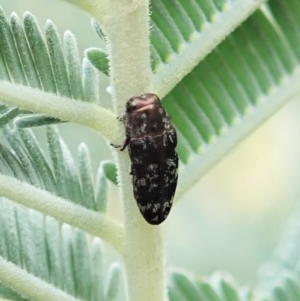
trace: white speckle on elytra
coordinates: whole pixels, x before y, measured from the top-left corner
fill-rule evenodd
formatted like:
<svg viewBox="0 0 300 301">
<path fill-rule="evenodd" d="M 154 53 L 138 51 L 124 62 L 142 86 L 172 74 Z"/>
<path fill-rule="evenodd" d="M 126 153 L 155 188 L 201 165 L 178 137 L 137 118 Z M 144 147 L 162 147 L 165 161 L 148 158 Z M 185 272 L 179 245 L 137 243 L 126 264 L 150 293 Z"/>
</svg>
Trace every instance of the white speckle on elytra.
<svg viewBox="0 0 300 301">
<path fill-rule="evenodd" d="M 149 189 L 149 192 L 151 192 L 151 190 L 155 189 L 155 188 L 159 186 L 157 185 L 159 184 L 155 183 L 152 182 Z"/>
<path fill-rule="evenodd" d="M 140 126 L 142 127 L 140 128 L 142 133 L 145 133 L 146 131 L 147 125 L 148 124 L 144 123 Z"/>
<path fill-rule="evenodd" d="M 163 137 L 163 145 L 166 146 L 169 144 L 166 142 L 168 142 L 168 138 L 166 134 L 164 134 Z"/>
<path fill-rule="evenodd" d="M 138 157 L 135 157 L 133 160 L 133 162 L 137 164 L 141 164 L 142 163 L 142 159 Z"/>
<path fill-rule="evenodd" d="M 145 178 L 142 178 L 137 181 L 139 186 L 145 186 L 146 185 L 146 181 Z"/>
<path fill-rule="evenodd" d="M 138 206 L 140 210 L 140 211 L 144 213 L 146 209 L 146 207 L 145 206 L 141 206 L 139 203 Z"/>
<path fill-rule="evenodd" d="M 156 223 L 158 220 L 158 216 L 156 216 L 156 217 L 151 220 L 151 221 Z"/>
<path fill-rule="evenodd" d="M 163 205 L 163 211 L 165 211 L 165 209 L 170 207 L 170 203 L 168 202 L 164 202 Z"/>
<path fill-rule="evenodd" d="M 158 167 L 158 165 L 156 164 L 149 164 L 147 168 L 149 171 L 153 171 L 157 169 Z"/>
<path fill-rule="evenodd" d="M 152 211 L 154 213 L 156 213 L 158 211 L 160 205 L 161 204 L 153 204 Z M 157 205 L 158 205 L 159 205 L 158 207 Z"/>
<path fill-rule="evenodd" d="M 157 203 L 153 205 L 156 210 L 158 210 L 160 208 L 161 204 L 159 203 Z"/>
<path fill-rule="evenodd" d="M 153 174 L 151 177 L 151 174 L 146 174 L 145 177 L 150 180 L 151 183 L 154 179 L 158 178 L 158 175 L 157 174 Z"/>
<path fill-rule="evenodd" d="M 173 137 L 173 135 L 169 135 L 169 138 L 172 143 L 174 142 Z"/>
<path fill-rule="evenodd" d="M 173 159 L 168 158 L 167 160 L 166 158 L 166 164 L 167 162 L 168 167 L 176 166 L 176 164 Z"/>
</svg>

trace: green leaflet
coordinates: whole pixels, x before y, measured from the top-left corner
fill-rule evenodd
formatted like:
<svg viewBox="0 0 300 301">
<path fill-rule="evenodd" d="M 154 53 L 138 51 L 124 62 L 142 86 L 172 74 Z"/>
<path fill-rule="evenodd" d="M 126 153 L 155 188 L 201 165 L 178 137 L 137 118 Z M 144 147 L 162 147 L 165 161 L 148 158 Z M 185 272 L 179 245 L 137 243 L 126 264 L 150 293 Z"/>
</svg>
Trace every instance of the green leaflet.
<svg viewBox="0 0 300 301">
<path fill-rule="evenodd" d="M 171 271 L 169 274 L 169 295 L 170 301 L 191 301 L 195 300 L 204 301 L 248 301 L 253 300 L 250 293 L 245 294 L 245 290 L 240 290 L 237 286 L 229 276 L 224 274 L 218 273 L 215 274 L 209 278 L 196 278 L 195 276 L 186 274 L 187 273 L 176 271 Z M 246 300 L 245 295 L 248 296 Z"/>
<path fill-rule="evenodd" d="M 277 11 L 278 0 L 272 0 L 266 9 L 272 14 L 273 21 L 262 10 L 258 10 L 237 29 L 195 68 L 164 98 L 163 103 L 170 115 L 178 131 L 178 151 L 182 164 L 177 197 L 183 193 L 218 160 L 244 137 L 253 130 L 269 116 L 295 95 L 300 92 L 298 86 L 294 84 L 298 79 L 299 60 L 297 56 L 300 44 L 296 47 L 291 46 L 298 33 L 296 29 L 298 25 L 293 23 L 294 36 L 290 33 L 285 22 L 280 16 L 285 13 L 291 16 L 289 23 L 296 22 L 300 7 L 293 7 L 292 0 L 285 1 L 285 5 L 280 4 L 280 15 Z M 290 35 L 283 35 L 288 31 Z"/>
<path fill-rule="evenodd" d="M 115 301 L 117 298 L 119 290 L 120 276 L 120 265 L 117 263 L 115 262 L 111 264 L 109 268 L 107 277 L 106 282 L 106 284 L 104 298 L 105 301 Z"/>
<path fill-rule="evenodd" d="M 263 298 L 268 301 L 277 301 L 281 300 L 294 301 L 299 300 L 300 296 L 300 268 L 299 270 L 300 262 L 299 252 L 300 240 L 300 235 L 299 212 L 297 212 L 289 222 L 286 230 L 276 251 L 273 260 L 263 265 L 259 275 L 260 277 L 258 291 Z"/>
<path fill-rule="evenodd" d="M 75 37 L 68 31 L 65 33 L 63 42 L 61 42 L 58 32 L 55 26 L 51 21 L 47 21 L 44 35 L 41 31 L 35 17 L 29 12 L 24 13 L 23 23 L 14 12 L 8 19 L 0 7 L 0 22 L 1 26 L 0 35 L 1 39 L 0 48 L 0 80 L 4 80 L 15 83 L 41 89 L 47 92 L 84 101 L 95 102 L 99 102 L 98 78 L 94 68 L 85 61 L 81 64 L 78 52 Z M 29 127 L 64 122 L 58 119 L 39 114 L 35 114 L 14 108 L 10 108 L 4 112 L 0 112 L 0 128 L 18 116 L 16 124 L 20 127 Z"/>
<path fill-rule="evenodd" d="M 46 217 L 39 213 L 15 204 L 8 200 L 0 197 L 0 207 L 2 214 L 0 221 L 1 228 L 0 249 L 0 256 L 13 263 L 21 269 L 25 270 L 29 273 L 47 282 L 77 298 L 94 301 L 104 300 L 104 284 L 111 287 L 113 282 L 113 287 L 118 290 L 119 280 L 115 277 L 108 276 L 107 280 L 103 280 L 102 247 L 98 238 L 92 239 L 87 236 L 83 231 L 76 229 L 64 224 L 62 225 L 51 217 Z M 0 296 L 11 298 L 11 300 L 24 300 L 25 296 L 21 298 L 15 293 L 6 287 L 0 285 Z M 97 286 L 92 284 L 93 276 L 97 281 Z M 0 279 L 1 282 L 5 285 L 5 280 Z"/>
<path fill-rule="evenodd" d="M 98 238 L 91 242 L 92 248 L 89 247 L 90 239 L 83 231 L 72 228 L 68 225 L 62 225 L 54 219 L 43 215 L 35 211 L 13 203 L 5 198 L 0 198 L 1 217 L 0 222 L 0 256 L 39 278 L 70 294 L 83 300 L 103 300 L 104 289 L 100 287 L 104 285 L 102 266 L 102 248 Z M 54 129 L 49 129 L 49 142 L 55 170 L 55 164 L 65 167 L 64 170 L 53 173 L 51 168 L 31 131 L 27 129 L 20 130 L 21 142 L 13 135 L 12 131 L 6 128 L 5 135 L 13 151 L 1 144 L 0 151 L 0 172 L 7 175 L 15 174 L 15 177 L 56 194 L 60 191 L 57 180 L 59 172 L 64 172 L 65 179 L 82 189 L 82 197 L 79 201 L 81 205 L 93 210 L 99 209 L 95 203 L 91 172 L 90 171 L 90 161 L 87 147 L 82 144 L 79 148 L 80 180 L 74 178 L 75 170 L 70 168 L 71 165 L 64 161 L 69 154 L 63 142 Z M 0 286 L 0 295 L 15 300 L 24 300 L 9 289 Z M 107 285 L 116 289 L 119 283 L 118 278 L 109 276 Z M 102 171 L 99 184 L 106 187 L 106 174 Z M 106 204 L 106 194 L 98 196 L 98 202 Z M 71 193 L 71 195 L 63 195 L 72 201 L 72 191 L 66 189 L 65 193 Z M 111 166 L 111 163 L 104 162 L 103 166 Z M 102 205 L 101 211 L 105 211 L 106 205 Z M 92 282 L 92 276 L 98 284 Z M 103 191 L 105 188 L 97 188 Z M 106 168 L 101 167 L 101 171 Z M 0 280 L 5 284 L 5 280 Z"/>
<path fill-rule="evenodd" d="M 18 130 L 22 139 L 17 139 L 14 131 L 5 128 L 4 134 L 13 151 L 0 143 L 0 172 L 5 175 L 14 176 L 18 179 L 29 183 L 35 186 L 53 193 L 66 199 L 89 209 L 98 211 L 105 212 L 107 205 L 107 196 L 108 186 L 107 179 L 116 183 L 116 171 L 114 163 L 110 161 L 105 161 L 101 162 L 98 172 L 97 178 L 95 184 L 91 170 L 91 164 L 87 146 L 81 143 L 78 150 L 79 168 L 76 168 L 71 154 L 65 143 L 60 137 L 56 129 L 52 127 L 48 127 L 47 134 L 52 166 L 50 165 L 31 130 L 25 129 Z"/>
<path fill-rule="evenodd" d="M 86 56 L 93 65 L 95 67 L 101 72 L 108 76 L 109 74 L 109 63 L 107 55 L 105 51 L 101 49 L 97 48 L 88 48 L 87 50 L 86 48 L 85 54 Z"/>
</svg>

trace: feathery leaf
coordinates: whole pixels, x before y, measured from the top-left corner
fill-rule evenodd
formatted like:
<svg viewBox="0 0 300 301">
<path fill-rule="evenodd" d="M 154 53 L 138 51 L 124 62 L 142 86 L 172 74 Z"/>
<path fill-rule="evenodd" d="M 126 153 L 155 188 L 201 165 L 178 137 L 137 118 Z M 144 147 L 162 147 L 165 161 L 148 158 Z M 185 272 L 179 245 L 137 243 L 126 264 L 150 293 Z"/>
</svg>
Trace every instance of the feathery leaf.
<svg viewBox="0 0 300 301">
<path fill-rule="evenodd" d="M 284 36 L 283 33 L 287 31 L 286 24 L 275 12 L 278 0 L 269 1 L 269 8 L 272 19 L 262 10 L 258 10 L 211 53 L 164 98 L 163 103 L 170 115 L 177 129 L 178 137 L 178 151 L 181 162 L 181 171 L 177 196 L 181 195 L 227 152 L 243 138 L 294 96 L 300 93 L 300 86 L 295 84 L 299 79 L 299 61 L 296 55 L 299 47 L 291 47 L 289 39 L 293 36 Z M 287 5 L 282 5 L 281 13 L 295 16 L 294 20 L 299 12 L 299 8 L 293 10 Z M 285 3 L 294 1 L 288 0 Z"/>
<path fill-rule="evenodd" d="M 62 225 L 51 217 L 47 217 L 35 211 L 16 204 L 4 198 L 0 198 L 0 207 L 1 211 L 0 228 L 1 235 L 0 242 L 0 256 L 24 271 L 28 273 L 28 277 L 34 276 L 45 282 L 54 285 L 48 287 L 51 296 L 51 290 L 55 291 L 59 290 L 64 291 L 76 298 L 88 301 L 102 300 L 104 297 L 103 290 L 92 284 L 92 277 L 96 277 L 97 283 L 100 287 L 104 285 L 102 266 L 102 255 L 101 245 L 98 238 L 92 240 L 83 232 L 77 229 L 73 229 L 69 226 L 65 224 Z M 11 297 L 12 300 L 24 300 L 17 295 L 22 293 L 22 291 L 14 290 L 15 286 L 13 276 L 8 279 L 0 275 L 0 282 L 3 284 L 0 287 L 0 296 Z M 28 287 L 28 298 L 41 288 L 42 283 L 38 283 L 36 287 L 32 288 L 32 293 Z M 117 290 L 118 285 L 115 281 L 115 287 Z M 98 299 L 92 298 L 92 296 L 98 296 Z M 101 268 L 96 270 L 95 267 Z M 13 290 L 9 289 L 10 286 Z"/>
<path fill-rule="evenodd" d="M 0 172 L 5 175 L 14 176 L 18 179 L 29 183 L 37 187 L 48 191 L 89 209 L 99 211 L 105 211 L 107 200 L 107 180 L 116 181 L 116 172 L 114 163 L 107 161 L 101 162 L 98 173 L 95 191 L 90 159 L 87 146 L 83 144 L 80 145 L 78 150 L 79 160 L 79 170 L 76 169 L 72 156 L 65 143 L 60 137 L 56 129 L 52 127 L 47 128 L 48 143 L 53 167 L 51 167 L 31 130 L 25 129 L 19 129 L 22 143 L 16 137 L 14 132 L 6 127 L 4 130 L 4 134 L 13 151 L 11 151 L 4 145 L 0 143 Z"/>
<path fill-rule="evenodd" d="M 25 12 L 22 23 L 15 12 L 8 19 L 0 7 L 0 22 L 1 26 L 0 35 L 1 39 L 0 48 L 0 80 L 5 80 L 14 83 L 40 89 L 53 94 L 84 101 L 95 102 L 99 102 L 98 79 L 95 70 L 85 62 L 81 64 L 77 48 L 75 37 L 68 30 L 65 34 L 63 43 L 61 41 L 58 32 L 52 21 L 48 20 L 45 27 L 45 34 L 42 33 L 35 17 L 29 12 Z M 29 127 L 64 122 L 64 121 L 57 118 L 46 116 L 42 114 L 32 114 L 29 112 L 13 107 L 4 112 L 0 112 L 0 128 L 18 116 L 17 124 L 21 127 Z"/>
</svg>

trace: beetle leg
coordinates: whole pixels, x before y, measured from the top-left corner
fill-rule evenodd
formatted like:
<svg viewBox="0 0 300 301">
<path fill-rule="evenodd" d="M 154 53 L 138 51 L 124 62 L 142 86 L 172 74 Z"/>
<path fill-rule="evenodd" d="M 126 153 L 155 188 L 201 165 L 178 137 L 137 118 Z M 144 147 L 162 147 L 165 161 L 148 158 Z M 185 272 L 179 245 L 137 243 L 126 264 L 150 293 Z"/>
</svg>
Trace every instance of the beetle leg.
<svg viewBox="0 0 300 301">
<path fill-rule="evenodd" d="M 121 148 L 122 145 L 118 145 L 116 144 L 110 143 L 110 147 L 111 146 L 115 148 Z"/>
<path fill-rule="evenodd" d="M 122 144 L 120 145 L 115 144 L 111 143 L 110 142 L 110 146 L 114 147 L 115 148 L 120 148 L 120 151 L 123 151 L 127 146 L 130 140 L 129 136 L 128 138 L 127 136 L 126 138 Z"/>
<path fill-rule="evenodd" d="M 130 140 L 130 137 L 126 137 L 126 138 L 123 143 L 120 149 L 120 151 L 126 150 L 125 149 L 127 146 Z"/>
</svg>

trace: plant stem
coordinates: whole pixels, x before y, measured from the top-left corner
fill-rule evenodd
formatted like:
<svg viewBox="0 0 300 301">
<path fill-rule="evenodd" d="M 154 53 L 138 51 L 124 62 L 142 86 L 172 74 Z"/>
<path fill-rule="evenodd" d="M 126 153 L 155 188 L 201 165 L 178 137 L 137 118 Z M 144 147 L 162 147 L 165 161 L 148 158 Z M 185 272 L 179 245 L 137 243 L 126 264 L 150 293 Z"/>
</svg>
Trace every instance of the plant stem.
<svg viewBox="0 0 300 301">
<path fill-rule="evenodd" d="M 108 8 L 106 22 L 103 26 L 107 39 L 107 44 L 110 63 L 110 73 L 115 113 L 120 116 L 124 113 L 125 103 L 130 97 L 151 91 L 152 72 L 150 62 L 150 51 L 149 0 L 114 0 Z M 127 153 L 116 151 L 115 155 L 119 170 L 119 177 L 121 196 L 124 208 L 125 235 L 124 254 L 124 262 L 127 275 L 128 301 L 163 301 L 167 300 L 165 270 L 162 239 L 161 238 L 160 227 L 148 225 L 141 216 L 133 197 L 131 179 L 128 172 L 130 163 Z M 124 129 L 120 122 L 120 140 L 124 138 Z"/>
<path fill-rule="evenodd" d="M 26 270 L 18 267 L 10 262 L 6 261 L 3 257 L 0 256 L 0 277 L 1 283 L 22 295 L 24 295 L 31 300 L 42 301 L 46 300 L 49 301 L 78 301 L 80 300 L 57 288 L 50 284 L 31 274 L 26 272 Z"/>
<path fill-rule="evenodd" d="M 106 241 L 118 251 L 122 254 L 123 248 L 124 234 L 121 226 L 117 223 L 108 217 L 74 204 L 60 197 L 58 197 L 46 191 L 33 186 L 27 183 L 22 182 L 12 177 L 0 174 L 0 195 L 18 203 L 47 215 L 51 216 L 58 220 L 79 228 L 91 234 L 99 237 Z"/>
<path fill-rule="evenodd" d="M 68 98 L 56 95 L 37 89 L 26 86 L 18 85 L 0 79 L 0 98 L 3 103 L 21 108 L 37 113 L 39 113 L 66 121 L 74 122 L 91 128 L 101 133 L 104 138 L 110 141 L 115 138 L 117 131 L 117 127 L 115 124 L 115 118 L 116 118 L 112 112 L 94 103 L 90 103 L 82 101 L 78 101 Z"/>
<path fill-rule="evenodd" d="M 150 88 L 152 79 L 152 74 L 150 62 L 150 37 L 149 14 L 149 0 L 114 0 L 109 7 L 107 14 L 107 21 L 104 27 L 105 32 L 107 35 L 107 45 L 110 62 L 110 75 L 114 104 L 115 113 L 121 116 L 124 112 L 124 106 L 126 101 L 133 96 L 139 95 L 146 92 L 150 92 Z"/>
</svg>

